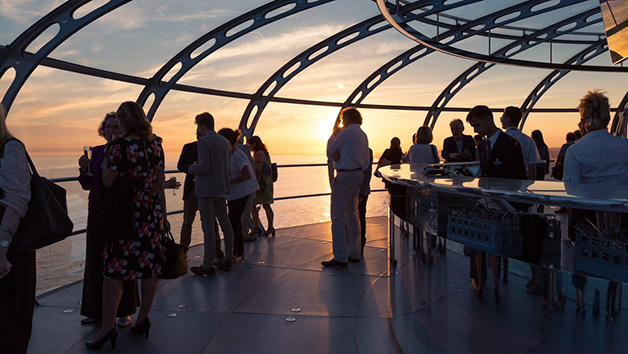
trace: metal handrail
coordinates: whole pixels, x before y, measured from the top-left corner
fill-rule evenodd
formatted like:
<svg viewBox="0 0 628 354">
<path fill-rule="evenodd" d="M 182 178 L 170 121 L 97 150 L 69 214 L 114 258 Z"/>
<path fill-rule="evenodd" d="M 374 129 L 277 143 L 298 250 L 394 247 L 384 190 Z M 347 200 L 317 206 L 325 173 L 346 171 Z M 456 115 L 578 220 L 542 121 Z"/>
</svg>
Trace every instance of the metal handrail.
<svg viewBox="0 0 628 354">
<path fill-rule="evenodd" d="M 289 196 L 274 198 L 275 201 L 287 200 L 296 199 L 316 197 L 326 196 L 330 196 L 332 193 L 315 193 L 317 194 L 312 194 Z M 326 163 L 319 163 L 315 164 L 294 164 L 278 165 L 277 168 L 313 167 L 326 167 L 329 165 Z M 57 178 L 49 178 L 49 180 L 56 183 L 61 182 L 67 182 L 78 181 L 78 177 L 61 177 Z M 184 210 L 180 209 L 180 210 L 171 211 L 167 212 L 167 215 L 171 215 L 182 214 Z M 80 229 L 72 232 L 70 236 L 81 234 L 86 232 L 86 229 Z M 178 170 L 164 170 L 165 174 L 184 173 Z M 371 190 L 371 193 L 386 192 L 386 189 L 378 189 L 376 190 Z M 377 163 L 373 163 L 374 165 Z"/>
</svg>

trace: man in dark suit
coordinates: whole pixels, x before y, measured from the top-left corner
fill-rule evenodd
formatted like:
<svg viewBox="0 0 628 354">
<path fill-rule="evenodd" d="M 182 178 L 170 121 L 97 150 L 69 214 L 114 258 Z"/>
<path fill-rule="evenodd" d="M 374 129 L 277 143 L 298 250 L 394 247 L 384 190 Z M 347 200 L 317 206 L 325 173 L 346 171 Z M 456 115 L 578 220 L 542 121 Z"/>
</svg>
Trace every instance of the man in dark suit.
<svg viewBox="0 0 628 354">
<path fill-rule="evenodd" d="M 485 138 L 478 147 L 481 170 L 481 176 L 486 177 L 518 179 L 527 179 L 526 169 L 520 145 L 515 139 L 502 132 L 495 124 L 493 119 L 493 115 L 489 108 L 485 106 L 475 106 L 467 116 L 467 121 L 474 129 L 474 131 Z"/>
<path fill-rule="evenodd" d="M 198 209 L 198 200 L 194 192 L 194 176 L 189 173 L 188 169 L 197 159 L 197 142 L 196 141 L 184 145 L 178 161 L 177 168 L 181 172 L 186 173 L 182 198 L 184 202 L 183 213 L 183 223 L 181 229 L 180 243 L 184 248 L 187 251 L 191 243 L 191 238 L 192 228 Z M 216 258 L 223 258 L 224 254 L 220 247 L 220 237 L 218 231 L 218 225 L 215 223 L 216 247 Z M 197 135 L 197 139 L 201 137 Z"/>
<path fill-rule="evenodd" d="M 445 162 L 461 162 L 476 161 L 475 144 L 472 136 L 466 135 L 463 134 L 464 128 L 464 124 L 461 119 L 455 119 L 450 122 L 450 127 L 452 134 L 452 136 L 445 139 L 443 143 L 442 157 L 445 159 Z"/>
<path fill-rule="evenodd" d="M 466 118 L 467 122 L 473 127 L 475 132 L 485 138 L 478 147 L 479 157 L 482 177 L 504 178 L 511 179 L 527 179 L 526 167 L 521 149 L 518 141 L 504 133 L 495 125 L 493 115 L 488 107 L 480 105 L 473 108 L 468 114 Z M 481 281 L 483 271 L 485 274 L 485 269 L 482 265 L 484 253 L 475 251 L 475 262 L 471 261 L 471 272 L 474 276 L 474 286 L 478 291 L 478 297 L 482 299 L 482 288 Z M 498 290 L 498 281 L 499 259 L 495 255 L 491 255 L 491 268 L 492 266 L 495 285 L 495 301 L 500 303 L 501 297 Z M 474 270 L 474 265 L 476 270 L 474 274 Z"/>
</svg>

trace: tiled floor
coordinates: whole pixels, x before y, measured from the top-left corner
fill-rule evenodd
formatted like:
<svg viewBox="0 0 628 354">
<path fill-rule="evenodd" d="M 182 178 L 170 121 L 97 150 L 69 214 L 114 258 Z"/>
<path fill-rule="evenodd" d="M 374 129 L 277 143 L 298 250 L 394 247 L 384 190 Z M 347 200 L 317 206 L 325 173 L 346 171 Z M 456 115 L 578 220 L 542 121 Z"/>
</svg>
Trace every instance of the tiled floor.
<svg viewBox="0 0 628 354">
<path fill-rule="evenodd" d="M 541 317 L 541 297 L 525 294 L 525 277 L 512 272 L 508 284 L 501 286 L 503 302 L 495 305 L 490 280 L 485 291 L 484 301 L 480 302 L 471 288 L 468 276 L 468 258 L 459 253 L 460 248 L 451 243 L 447 255 L 436 257 L 433 265 L 427 266 L 414 257 L 411 239 L 400 238 L 396 248 L 399 263 L 389 276 L 387 238 L 388 218 L 369 218 L 367 236 L 369 240 L 362 264 L 350 264 L 347 270 L 322 270 L 320 261 L 331 258 L 331 235 L 329 222 L 277 230 L 276 238 L 263 238 L 245 245 L 248 258 L 228 272 L 220 272 L 213 278 L 196 277 L 190 274 L 175 280 L 161 281 L 151 314 L 152 326 L 149 339 L 131 335 L 128 329 L 121 329 L 116 353 L 465 353 L 628 353 L 628 325 L 622 317 L 614 323 L 605 322 L 603 311 L 600 318 L 575 316 L 573 300 L 569 299 L 566 311 L 553 311 L 551 317 Z M 94 337 L 98 326 L 80 324 L 81 283 L 40 298 L 41 306 L 36 308 L 30 353 L 86 353 L 85 341 Z M 201 263 L 202 248 L 197 246 L 190 251 L 190 266 Z M 73 309 L 73 313 L 63 314 L 65 309 Z M 103 352 L 111 351 L 107 344 Z M 296 321 L 285 321 L 292 316 Z"/>
</svg>

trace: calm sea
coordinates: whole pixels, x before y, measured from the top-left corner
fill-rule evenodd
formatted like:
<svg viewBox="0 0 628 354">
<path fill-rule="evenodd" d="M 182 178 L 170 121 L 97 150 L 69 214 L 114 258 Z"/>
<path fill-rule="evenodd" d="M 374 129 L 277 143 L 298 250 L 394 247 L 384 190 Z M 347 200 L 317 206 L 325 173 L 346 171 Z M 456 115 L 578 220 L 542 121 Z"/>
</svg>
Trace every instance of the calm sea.
<svg viewBox="0 0 628 354">
<path fill-rule="evenodd" d="M 79 234 L 46 248 L 39 250 L 37 254 L 38 270 L 37 293 L 40 294 L 83 278 L 85 251 L 85 234 Z M 276 201 L 272 206 L 275 213 L 275 228 L 294 226 L 330 221 L 329 196 L 307 198 Z M 282 197 L 330 192 L 326 167 L 279 168 L 279 177 L 274 186 L 275 198 Z M 78 156 L 32 156 L 40 174 L 48 178 L 61 177 L 72 177 L 78 175 Z M 82 190 L 77 181 L 60 183 L 67 191 L 67 197 L 69 214 L 75 225 L 75 231 L 86 227 L 88 192 Z M 325 156 L 307 156 L 273 155 L 272 160 L 280 165 L 325 163 Z M 372 193 L 368 203 L 367 216 L 379 216 L 386 215 L 387 201 L 387 193 Z M 183 209 L 182 190 L 176 191 L 166 190 L 167 210 L 171 211 Z M 181 214 L 170 216 L 169 220 L 173 228 L 173 233 L 177 240 L 182 220 Z M 202 244 L 202 234 L 200 230 L 200 220 L 197 216 L 194 228 L 192 244 Z M 171 170 L 176 169 L 176 157 L 166 156 L 166 169 Z M 371 189 L 384 189 L 383 184 L 380 179 L 372 178 Z M 179 181 L 184 182 L 184 174 L 178 173 L 166 177 L 175 176 Z M 265 226 L 265 215 L 262 211 L 262 219 Z"/>
</svg>

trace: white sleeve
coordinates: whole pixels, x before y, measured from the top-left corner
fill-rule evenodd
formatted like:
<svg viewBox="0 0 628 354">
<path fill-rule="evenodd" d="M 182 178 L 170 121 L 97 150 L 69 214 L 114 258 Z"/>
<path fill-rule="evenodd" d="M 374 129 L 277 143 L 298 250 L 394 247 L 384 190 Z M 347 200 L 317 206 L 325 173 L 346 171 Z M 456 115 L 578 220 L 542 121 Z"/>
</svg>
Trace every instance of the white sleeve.
<svg viewBox="0 0 628 354">
<path fill-rule="evenodd" d="M 564 170 L 563 178 L 563 182 L 571 183 L 575 183 L 581 181 L 581 167 L 578 161 L 576 156 L 570 148 L 566 152 Z"/>
<path fill-rule="evenodd" d="M 31 196 L 30 182 L 31 178 L 30 170 L 23 145 L 16 141 L 10 141 L 5 144 L 4 155 L 0 160 L 0 187 L 4 192 L 4 198 L 0 200 L 0 204 L 3 204 L 12 208 L 22 217 L 26 214 Z"/>
</svg>

